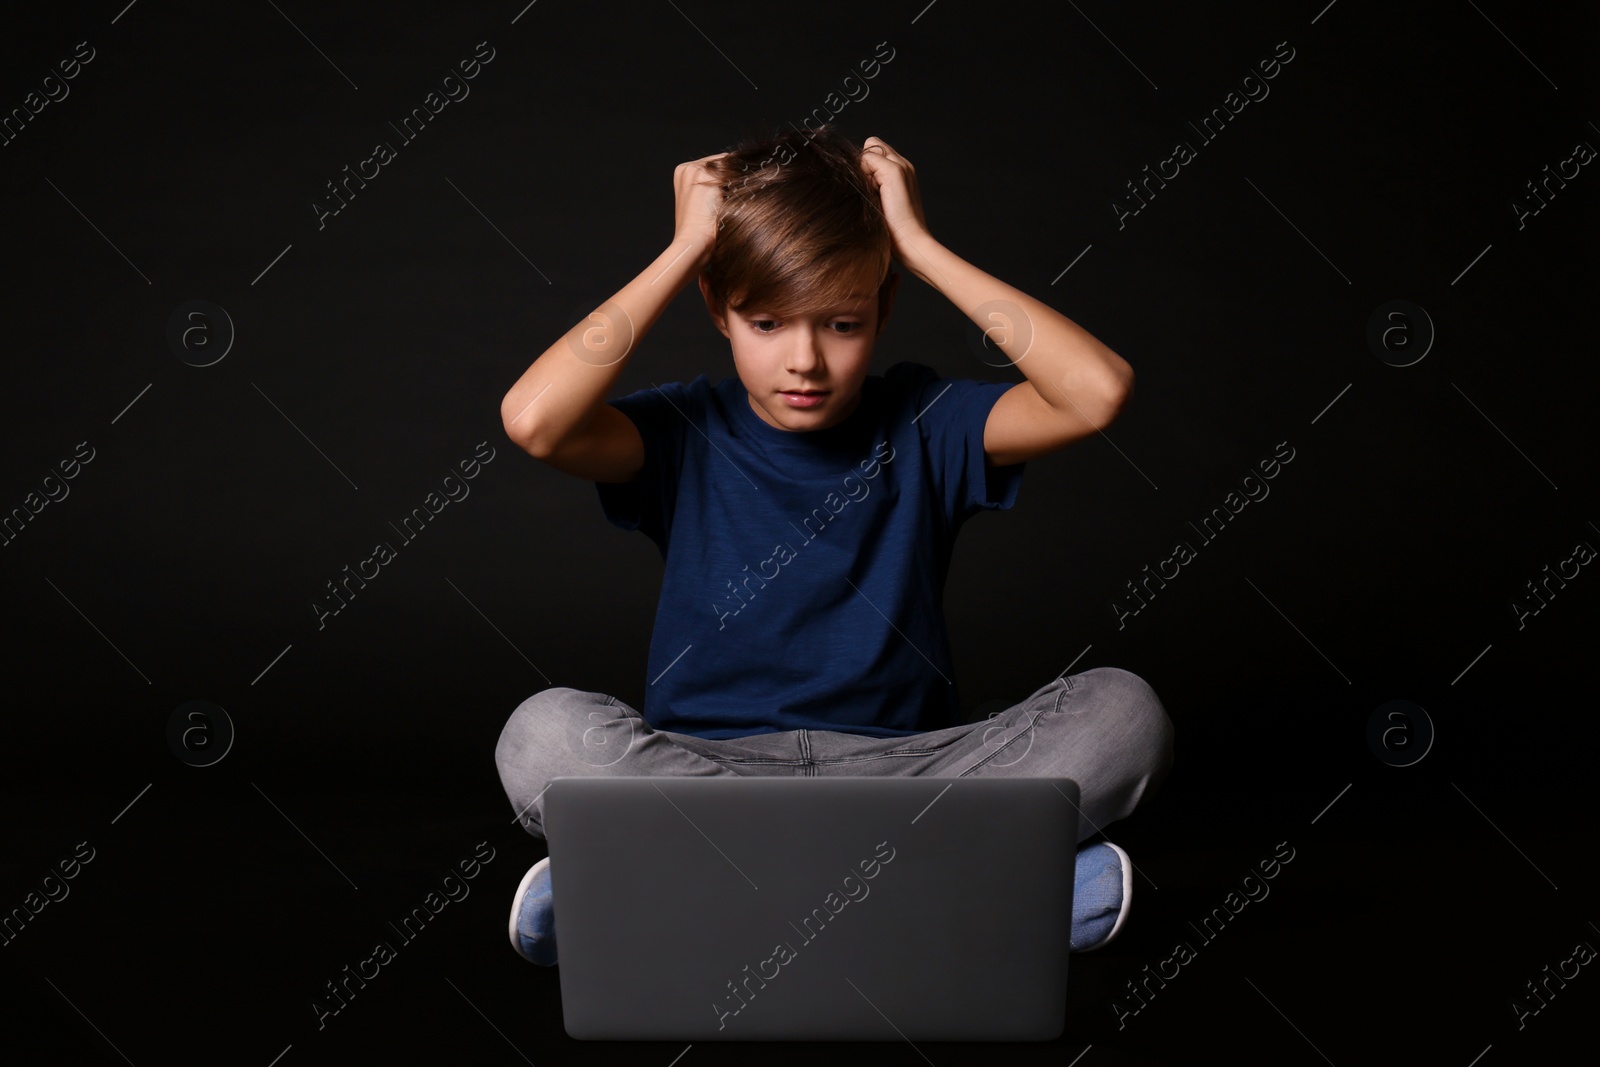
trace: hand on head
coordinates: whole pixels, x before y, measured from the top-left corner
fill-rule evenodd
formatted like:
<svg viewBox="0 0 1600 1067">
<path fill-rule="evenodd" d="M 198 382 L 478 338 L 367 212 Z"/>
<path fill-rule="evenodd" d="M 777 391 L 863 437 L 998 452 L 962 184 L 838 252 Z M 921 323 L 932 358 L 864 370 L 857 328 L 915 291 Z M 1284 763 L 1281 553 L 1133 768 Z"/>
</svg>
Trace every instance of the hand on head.
<svg viewBox="0 0 1600 1067">
<path fill-rule="evenodd" d="M 702 268 L 709 259 L 715 242 L 717 222 L 723 199 L 720 180 L 707 163 L 727 155 L 726 151 L 691 161 L 678 164 L 674 172 L 675 206 L 675 229 L 674 240 L 689 239 L 699 250 L 698 265 Z"/>
<path fill-rule="evenodd" d="M 903 262 L 911 262 L 906 253 L 908 247 L 930 237 L 924 214 L 914 166 L 879 137 L 871 136 L 864 141 L 861 163 L 873 180 L 880 198 L 880 205 L 894 241 L 896 253 Z"/>
</svg>

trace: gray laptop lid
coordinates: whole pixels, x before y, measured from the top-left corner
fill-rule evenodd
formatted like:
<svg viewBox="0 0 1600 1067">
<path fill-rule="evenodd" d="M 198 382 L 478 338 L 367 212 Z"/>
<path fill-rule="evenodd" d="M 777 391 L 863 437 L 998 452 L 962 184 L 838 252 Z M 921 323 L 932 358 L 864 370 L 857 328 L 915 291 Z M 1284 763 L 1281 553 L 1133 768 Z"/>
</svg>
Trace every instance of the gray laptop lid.
<svg viewBox="0 0 1600 1067">
<path fill-rule="evenodd" d="M 1063 1032 L 1079 789 L 1067 778 L 811 777 L 618 777 L 556 777 L 546 791 L 545 813 L 565 1030 L 577 1039 L 1053 1040 Z"/>
</svg>

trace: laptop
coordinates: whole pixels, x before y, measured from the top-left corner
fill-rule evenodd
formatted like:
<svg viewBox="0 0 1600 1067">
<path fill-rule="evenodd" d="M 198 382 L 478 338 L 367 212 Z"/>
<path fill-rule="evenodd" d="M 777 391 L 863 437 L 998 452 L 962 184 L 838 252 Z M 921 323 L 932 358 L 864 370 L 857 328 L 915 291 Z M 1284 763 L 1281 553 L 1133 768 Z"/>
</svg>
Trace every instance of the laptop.
<svg viewBox="0 0 1600 1067">
<path fill-rule="evenodd" d="M 544 807 L 565 1030 L 574 1039 L 711 1041 L 716 1040 L 1053 1041 L 1064 1029 L 1079 788 L 1067 778 L 815 777 L 615 777 L 556 777 L 547 789 Z"/>
</svg>

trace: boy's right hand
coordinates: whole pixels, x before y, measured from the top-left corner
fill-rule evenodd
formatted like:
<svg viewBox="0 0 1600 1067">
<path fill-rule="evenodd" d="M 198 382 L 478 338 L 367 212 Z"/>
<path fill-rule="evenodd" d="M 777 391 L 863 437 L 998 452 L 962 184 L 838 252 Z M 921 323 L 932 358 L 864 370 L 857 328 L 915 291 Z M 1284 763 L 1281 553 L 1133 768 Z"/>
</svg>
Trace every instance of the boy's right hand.
<svg viewBox="0 0 1600 1067">
<path fill-rule="evenodd" d="M 720 180 L 706 164 L 729 153 L 723 152 L 677 165 L 674 172 L 675 204 L 675 227 L 674 242 L 689 239 L 698 250 L 697 268 L 702 268 L 708 262 L 715 242 L 717 223 L 723 200 Z"/>
</svg>

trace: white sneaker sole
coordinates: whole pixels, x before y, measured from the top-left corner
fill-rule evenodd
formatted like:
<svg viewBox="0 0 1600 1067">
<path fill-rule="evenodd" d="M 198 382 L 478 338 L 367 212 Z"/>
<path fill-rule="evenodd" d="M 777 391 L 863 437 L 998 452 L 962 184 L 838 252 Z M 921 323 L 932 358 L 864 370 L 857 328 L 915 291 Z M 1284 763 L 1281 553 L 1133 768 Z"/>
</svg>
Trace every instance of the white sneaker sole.
<svg viewBox="0 0 1600 1067">
<path fill-rule="evenodd" d="M 534 878 L 550 864 L 548 856 L 536 863 L 525 873 L 514 895 L 508 926 L 508 935 L 511 945 L 518 955 L 522 955 L 517 926 L 523 899 Z"/>
<path fill-rule="evenodd" d="M 1131 900 L 1133 884 L 1133 867 L 1130 856 L 1119 846 L 1109 841 L 1104 842 L 1118 855 L 1122 876 L 1122 901 L 1117 918 L 1111 930 L 1103 940 L 1096 944 L 1078 951 L 1079 953 L 1094 951 L 1112 942 L 1118 935 L 1125 924 L 1131 909 Z"/>
</svg>

